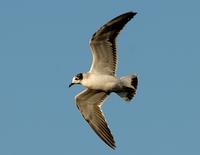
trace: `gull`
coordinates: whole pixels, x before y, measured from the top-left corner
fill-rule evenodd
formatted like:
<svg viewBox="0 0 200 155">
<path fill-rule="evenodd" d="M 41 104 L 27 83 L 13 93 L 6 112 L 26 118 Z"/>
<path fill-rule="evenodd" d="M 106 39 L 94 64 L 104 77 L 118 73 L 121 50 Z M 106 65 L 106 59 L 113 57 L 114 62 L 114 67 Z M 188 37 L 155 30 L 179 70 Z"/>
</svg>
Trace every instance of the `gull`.
<svg viewBox="0 0 200 155">
<path fill-rule="evenodd" d="M 90 126 L 101 139 L 109 146 L 113 149 L 117 148 L 116 147 L 115 141 L 110 129 L 109 128 L 106 120 L 101 108 L 106 98 L 113 92 L 117 94 L 126 101 L 130 101 L 135 95 L 138 83 L 138 79 L 136 75 L 130 75 L 119 78 L 116 76 L 117 62 L 118 60 L 116 44 L 116 39 L 119 33 L 123 28 L 137 13 L 135 12 L 127 12 L 113 19 L 103 26 L 95 33 L 93 35 L 90 41 L 90 46 L 92 50 L 93 61 L 89 72 L 85 73 L 80 73 L 74 76 L 70 85 L 68 86 L 70 87 L 75 84 L 80 84 L 87 88 L 84 90 L 75 97 L 76 104 L 82 115 Z"/>
</svg>

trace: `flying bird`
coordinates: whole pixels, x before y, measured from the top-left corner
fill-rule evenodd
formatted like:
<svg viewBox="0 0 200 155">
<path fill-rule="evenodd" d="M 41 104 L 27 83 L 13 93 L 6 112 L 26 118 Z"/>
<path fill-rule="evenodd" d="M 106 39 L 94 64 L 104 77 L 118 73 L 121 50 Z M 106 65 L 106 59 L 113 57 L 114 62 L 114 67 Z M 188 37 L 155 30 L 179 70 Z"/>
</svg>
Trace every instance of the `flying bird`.
<svg viewBox="0 0 200 155">
<path fill-rule="evenodd" d="M 75 84 L 80 84 L 87 88 L 75 97 L 77 106 L 83 116 L 90 126 L 101 139 L 109 146 L 114 150 L 116 146 L 115 141 L 110 129 L 109 128 L 106 120 L 101 108 L 106 98 L 113 92 L 117 94 L 126 101 L 130 101 L 136 93 L 138 83 L 138 79 L 136 75 L 130 75 L 119 78 L 116 75 L 117 64 L 118 58 L 116 44 L 116 38 L 127 22 L 128 22 L 138 13 L 134 12 L 127 12 L 113 19 L 103 26 L 95 33 L 93 35 L 90 41 L 90 46 L 92 50 L 93 61 L 90 70 L 86 73 L 80 73 L 74 76 L 70 85 L 68 86 L 70 87 Z"/>
</svg>

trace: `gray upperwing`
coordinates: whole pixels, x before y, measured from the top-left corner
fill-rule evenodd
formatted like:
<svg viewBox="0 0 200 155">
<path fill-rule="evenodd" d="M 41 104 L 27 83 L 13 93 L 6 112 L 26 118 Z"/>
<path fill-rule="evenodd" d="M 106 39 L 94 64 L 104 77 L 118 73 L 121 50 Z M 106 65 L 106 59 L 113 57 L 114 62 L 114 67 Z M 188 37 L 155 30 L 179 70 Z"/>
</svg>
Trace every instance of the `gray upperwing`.
<svg viewBox="0 0 200 155">
<path fill-rule="evenodd" d="M 116 146 L 115 147 L 115 142 L 110 130 L 108 127 L 108 126 L 103 113 L 101 109 L 101 106 L 107 95 L 105 92 L 101 92 L 96 90 L 86 89 L 76 96 L 76 100 L 77 106 L 80 111 L 85 119 L 98 136 L 109 146 L 114 149 Z"/>
<path fill-rule="evenodd" d="M 115 75 L 115 74 L 117 67 L 117 60 L 118 62 L 117 53 L 116 42 L 116 38 L 119 33 L 128 21 L 129 21 L 137 14 L 133 12 L 129 12 L 124 14 L 123 14 L 113 19 L 103 26 L 95 33 L 94 34 L 90 42 L 90 45 L 92 50 L 93 60 L 90 70 L 90 72 L 92 72 L 110 75 Z"/>
</svg>

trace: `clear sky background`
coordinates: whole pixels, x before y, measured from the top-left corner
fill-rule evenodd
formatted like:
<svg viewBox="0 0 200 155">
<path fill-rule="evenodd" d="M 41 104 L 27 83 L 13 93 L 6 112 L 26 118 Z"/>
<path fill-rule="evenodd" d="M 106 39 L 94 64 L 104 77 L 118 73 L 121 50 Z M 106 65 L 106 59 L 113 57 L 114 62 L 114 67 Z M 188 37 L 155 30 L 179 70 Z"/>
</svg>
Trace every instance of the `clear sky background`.
<svg viewBox="0 0 200 155">
<path fill-rule="evenodd" d="M 200 155 L 200 149 L 200 21 L 200 1 L 196 0 L 148 0 L 125 0 L 115 1 L 103 0 L 99 1 L 81 0 L 0 0 L 0 155 L 85 155 L 90 154 L 101 155 L 148 155 Z M 72 77 L 77 73 L 89 70 L 92 59 L 88 42 L 93 33 L 101 26 L 111 19 L 127 11 L 135 11 L 139 13 L 128 23 L 118 39 L 119 59 L 118 76 L 123 76 L 128 74 L 137 73 L 139 77 L 139 86 L 134 102 L 126 103 L 114 93 L 110 96 L 103 108 L 117 144 L 117 149 L 114 151 L 105 145 L 95 134 L 81 116 L 74 102 L 74 96 L 81 91 L 84 87 L 78 86 L 67 89 Z"/>
</svg>

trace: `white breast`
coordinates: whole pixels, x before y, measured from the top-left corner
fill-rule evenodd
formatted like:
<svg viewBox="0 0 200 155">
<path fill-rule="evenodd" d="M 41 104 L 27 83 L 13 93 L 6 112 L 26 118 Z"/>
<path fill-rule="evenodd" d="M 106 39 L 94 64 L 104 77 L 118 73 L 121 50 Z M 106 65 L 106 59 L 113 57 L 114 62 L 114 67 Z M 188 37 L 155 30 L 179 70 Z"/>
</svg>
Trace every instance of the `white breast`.
<svg viewBox="0 0 200 155">
<path fill-rule="evenodd" d="M 115 88 L 119 81 L 120 80 L 116 78 L 116 77 L 108 75 L 104 75 L 98 74 L 89 73 L 89 76 L 86 76 L 88 77 L 82 80 L 82 85 L 90 89 L 101 90 L 106 91 L 113 90 L 111 89 Z"/>
</svg>

